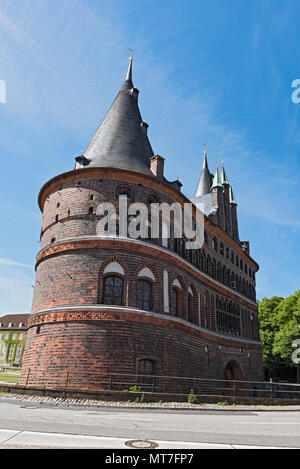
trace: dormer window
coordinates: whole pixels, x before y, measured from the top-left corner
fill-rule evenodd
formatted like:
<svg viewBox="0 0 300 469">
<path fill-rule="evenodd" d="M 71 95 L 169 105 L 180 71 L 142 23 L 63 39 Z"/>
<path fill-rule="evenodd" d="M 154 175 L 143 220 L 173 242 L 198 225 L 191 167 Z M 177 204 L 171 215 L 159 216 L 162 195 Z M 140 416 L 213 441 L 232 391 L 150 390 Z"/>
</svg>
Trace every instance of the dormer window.
<svg viewBox="0 0 300 469">
<path fill-rule="evenodd" d="M 83 166 L 87 166 L 90 162 L 91 161 L 84 156 L 85 155 L 81 155 L 77 157 L 76 156 L 75 161 L 78 163 Z"/>
</svg>

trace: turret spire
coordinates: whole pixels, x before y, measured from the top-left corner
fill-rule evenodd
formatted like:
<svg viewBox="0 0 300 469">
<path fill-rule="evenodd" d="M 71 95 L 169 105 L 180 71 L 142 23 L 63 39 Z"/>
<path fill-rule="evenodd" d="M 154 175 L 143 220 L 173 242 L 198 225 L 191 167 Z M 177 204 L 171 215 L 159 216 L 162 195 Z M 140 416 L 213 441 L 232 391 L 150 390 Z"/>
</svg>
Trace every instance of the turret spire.
<svg viewBox="0 0 300 469">
<path fill-rule="evenodd" d="M 221 181 L 220 175 L 218 167 L 218 164 L 216 164 L 216 168 L 214 177 L 212 187 L 211 185 L 211 189 L 218 187 L 223 187 Z"/>
<path fill-rule="evenodd" d="M 221 176 L 220 175 L 222 185 L 226 185 L 225 184 L 229 185 L 229 182 L 227 177 L 226 174 L 224 166 L 224 160 L 222 160 L 222 163 Z"/>
<path fill-rule="evenodd" d="M 229 196 L 230 198 L 230 204 L 237 205 L 237 202 L 236 202 L 232 187 L 230 184 Z"/>
<path fill-rule="evenodd" d="M 211 177 L 208 166 L 207 157 L 207 152 L 205 149 L 204 156 L 203 166 L 202 170 L 198 184 L 196 192 L 195 197 L 202 197 L 202 196 L 210 193 L 211 183 Z"/>
<path fill-rule="evenodd" d="M 131 51 L 131 55 L 129 59 L 129 65 L 127 74 L 126 79 L 126 81 L 130 81 L 132 84 L 132 64 L 134 59 L 133 58 L 133 49 L 127 49 Z"/>
</svg>

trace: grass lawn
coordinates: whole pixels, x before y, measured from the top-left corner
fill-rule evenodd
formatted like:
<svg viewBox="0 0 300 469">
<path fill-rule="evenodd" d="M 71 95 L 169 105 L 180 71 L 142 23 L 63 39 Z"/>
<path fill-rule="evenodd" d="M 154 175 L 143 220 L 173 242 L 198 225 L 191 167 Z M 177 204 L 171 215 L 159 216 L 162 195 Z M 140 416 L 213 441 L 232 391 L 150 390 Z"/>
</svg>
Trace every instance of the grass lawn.
<svg viewBox="0 0 300 469">
<path fill-rule="evenodd" d="M 15 375 L 9 375 L 4 373 L 0 373 L 0 381 L 11 383 L 17 383 L 19 380 L 19 375 L 13 376 Z"/>
</svg>

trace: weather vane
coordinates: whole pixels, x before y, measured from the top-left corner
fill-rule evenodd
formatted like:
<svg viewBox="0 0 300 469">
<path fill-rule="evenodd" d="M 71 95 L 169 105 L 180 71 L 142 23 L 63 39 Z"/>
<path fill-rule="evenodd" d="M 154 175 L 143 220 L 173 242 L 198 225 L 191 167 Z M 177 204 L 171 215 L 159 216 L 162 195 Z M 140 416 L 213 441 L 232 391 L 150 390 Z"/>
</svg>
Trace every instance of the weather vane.
<svg viewBox="0 0 300 469">
<path fill-rule="evenodd" d="M 133 49 L 129 48 L 126 49 L 129 50 L 131 53 L 130 61 L 131 60 L 132 62 L 133 58 Z"/>
</svg>

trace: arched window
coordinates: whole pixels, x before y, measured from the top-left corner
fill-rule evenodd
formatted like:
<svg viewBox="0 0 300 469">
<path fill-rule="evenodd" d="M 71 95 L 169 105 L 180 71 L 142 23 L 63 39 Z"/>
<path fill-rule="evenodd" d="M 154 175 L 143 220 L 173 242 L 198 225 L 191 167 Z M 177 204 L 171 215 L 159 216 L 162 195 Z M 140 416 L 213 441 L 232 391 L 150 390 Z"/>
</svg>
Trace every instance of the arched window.
<svg viewBox="0 0 300 469">
<path fill-rule="evenodd" d="M 234 289 L 236 289 L 236 284 L 235 275 L 232 271 L 230 278 L 230 287 Z"/>
<path fill-rule="evenodd" d="M 129 186 L 125 185 L 123 186 L 119 186 L 117 189 L 117 193 L 116 195 L 118 200 L 121 197 L 127 197 L 127 199 L 132 201 L 134 198 L 134 194 L 133 189 Z"/>
<path fill-rule="evenodd" d="M 229 286 L 230 286 L 231 278 L 231 273 L 230 269 L 227 269 L 226 281 L 226 285 Z"/>
<path fill-rule="evenodd" d="M 225 299 L 227 300 L 217 298 L 216 305 L 217 330 L 226 334 L 233 335 L 241 335 L 241 323 L 239 307 L 237 305 L 233 304 L 231 300 Z"/>
<path fill-rule="evenodd" d="M 208 367 L 209 365 L 209 350 L 208 346 L 205 346 L 205 366 Z"/>
<path fill-rule="evenodd" d="M 147 205 L 151 205 L 152 203 L 155 204 L 153 203 L 158 203 L 160 202 L 158 196 L 155 194 L 150 194 L 147 198 Z"/>
<path fill-rule="evenodd" d="M 206 274 L 207 272 L 207 258 L 205 253 L 203 250 L 203 270 Z"/>
<path fill-rule="evenodd" d="M 213 238 L 213 248 L 217 253 L 218 249 L 218 242 L 216 238 Z"/>
<path fill-rule="evenodd" d="M 153 273 L 148 267 L 145 267 L 141 269 L 138 274 L 138 277 L 144 277 L 148 278 L 153 282 L 155 282 L 155 277 Z"/>
<path fill-rule="evenodd" d="M 212 261 L 211 270 L 211 274 L 214 279 L 216 279 L 217 274 L 216 273 L 216 262 L 214 258 Z"/>
<path fill-rule="evenodd" d="M 122 305 L 123 303 L 123 278 L 115 275 L 105 276 L 104 281 L 103 304 L 110 305 Z"/>
<path fill-rule="evenodd" d="M 199 268 L 202 272 L 203 271 L 204 265 L 203 257 L 203 253 L 201 249 L 197 252 L 199 252 L 198 256 Z"/>
<path fill-rule="evenodd" d="M 152 283 L 146 280 L 142 279 L 137 281 L 137 307 L 142 310 L 146 311 L 150 311 L 152 306 Z"/>
<path fill-rule="evenodd" d="M 175 316 L 179 316 L 179 318 L 182 314 L 182 288 L 177 278 L 173 283 L 172 294 L 172 307 Z"/>
<path fill-rule="evenodd" d="M 226 284 L 226 277 L 227 273 L 226 268 L 223 264 L 222 271 L 222 278 L 221 282 L 225 284 Z"/>
<path fill-rule="evenodd" d="M 205 295 L 205 302 L 204 319 L 204 327 L 210 328 L 210 311 L 211 307 L 210 302 L 210 297 L 208 292 L 206 290 Z"/>
<path fill-rule="evenodd" d="M 224 246 L 222 242 L 220 245 L 220 253 L 223 257 L 224 255 Z"/>
<path fill-rule="evenodd" d="M 222 267 L 220 263 L 221 262 L 218 262 L 217 267 L 217 272 L 216 277 L 218 281 L 221 281 L 222 275 Z"/>
<path fill-rule="evenodd" d="M 173 308 L 175 316 L 179 316 L 180 312 L 180 301 L 181 293 L 179 289 L 175 287 L 173 287 Z"/>
<path fill-rule="evenodd" d="M 194 299 L 192 295 L 190 293 L 188 296 L 188 321 L 193 322 L 194 306 Z"/>
<path fill-rule="evenodd" d="M 209 255 L 207 257 L 207 271 L 208 275 L 211 275 L 212 271 L 211 273 L 211 259 Z"/>
</svg>

